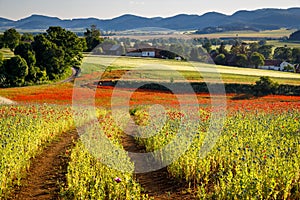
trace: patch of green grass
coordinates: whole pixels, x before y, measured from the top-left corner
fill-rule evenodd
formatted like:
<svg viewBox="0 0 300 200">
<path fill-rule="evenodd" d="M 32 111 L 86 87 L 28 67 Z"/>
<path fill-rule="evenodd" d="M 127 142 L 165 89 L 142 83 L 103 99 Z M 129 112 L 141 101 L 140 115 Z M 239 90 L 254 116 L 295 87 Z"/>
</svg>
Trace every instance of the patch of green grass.
<svg viewBox="0 0 300 200">
<path fill-rule="evenodd" d="M 4 58 L 6 59 L 10 58 L 14 56 L 14 54 L 10 49 L 6 48 L 2 48 L 1 50 L 0 48 L 0 53 L 2 53 Z"/>
<path fill-rule="evenodd" d="M 292 48 L 300 48 L 300 43 L 292 42 L 282 42 L 278 40 L 271 40 L 267 41 L 268 46 L 269 45 L 273 45 L 275 47 L 282 47 L 286 46 Z"/>
</svg>

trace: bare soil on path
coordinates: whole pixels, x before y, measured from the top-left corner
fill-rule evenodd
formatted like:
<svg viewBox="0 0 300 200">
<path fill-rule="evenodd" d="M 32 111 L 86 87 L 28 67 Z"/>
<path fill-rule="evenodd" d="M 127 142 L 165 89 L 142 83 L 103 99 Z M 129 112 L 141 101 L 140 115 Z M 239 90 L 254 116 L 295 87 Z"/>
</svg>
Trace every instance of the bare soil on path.
<svg viewBox="0 0 300 200">
<path fill-rule="evenodd" d="M 59 194 L 61 185 L 66 183 L 66 176 L 68 163 L 69 159 L 70 151 L 74 145 L 74 141 L 78 139 L 78 135 L 76 130 L 72 130 L 61 135 L 46 147 L 41 154 L 32 159 L 30 168 L 26 177 L 22 181 L 20 187 L 15 190 L 10 199 L 31 200 L 52 200 L 61 199 Z"/>
<path fill-rule="evenodd" d="M 4 97 L 1 97 L 0 95 L 0 105 L 8 105 L 15 104 L 17 103 L 13 101 Z"/>
<path fill-rule="evenodd" d="M 153 197 L 155 200 L 178 199 L 182 200 L 186 199 L 196 199 L 194 192 L 188 189 L 188 185 L 183 182 L 179 182 L 171 178 L 168 173 L 167 166 L 159 170 L 143 173 L 139 173 L 135 174 L 135 178 L 138 183 L 145 189 L 144 193 L 149 195 L 149 197 Z M 124 134 L 122 142 L 123 147 L 126 151 L 136 153 L 142 153 L 146 152 L 145 147 L 138 145 L 133 136 L 138 132 L 135 130 L 135 126 L 132 122 L 127 125 L 125 132 L 131 134 Z M 138 163 L 137 159 L 135 166 L 143 165 L 143 163 Z"/>
</svg>

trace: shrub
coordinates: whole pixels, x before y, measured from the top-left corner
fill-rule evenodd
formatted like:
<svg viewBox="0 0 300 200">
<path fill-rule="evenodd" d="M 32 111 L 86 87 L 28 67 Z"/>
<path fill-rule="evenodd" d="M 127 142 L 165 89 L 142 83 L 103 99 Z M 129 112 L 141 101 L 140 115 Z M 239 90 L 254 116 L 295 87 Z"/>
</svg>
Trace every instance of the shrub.
<svg viewBox="0 0 300 200">
<path fill-rule="evenodd" d="M 261 96 L 271 94 L 275 94 L 279 86 L 277 82 L 272 81 L 269 77 L 265 76 L 261 77 L 260 78 L 258 81 L 257 80 L 254 86 L 254 94 L 257 96 Z"/>
</svg>

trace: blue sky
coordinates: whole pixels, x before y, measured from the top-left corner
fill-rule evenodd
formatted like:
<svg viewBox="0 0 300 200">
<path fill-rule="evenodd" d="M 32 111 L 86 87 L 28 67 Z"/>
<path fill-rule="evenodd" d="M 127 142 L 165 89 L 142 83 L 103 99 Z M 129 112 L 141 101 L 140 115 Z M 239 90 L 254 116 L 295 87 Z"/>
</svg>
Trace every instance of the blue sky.
<svg viewBox="0 0 300 200">
<path fill-rule="evenodd" d="M 253 10 L 259 8 L 279 8 L 300 7 L 300 0 L 252 0 L 250 1 L 236 0 L 157 0 L 95 0 L 19 0 L 0 0 L 0 17 L 3 17 L 11 19 L 18 19 L 26 17 L 32 14 L 40 14 L 59 17 L 63 19 L 80 18 L 94 17 L 102 19 L 106 19 L 116 17 L 125 14 L 133 14 L 146 17 L 154 17 L 159 16 L 166 17 L 184 13 L 189 14 L 196 14 L 200 15 L 212 11 L 220 12 L 226 14 L 232 14 L 238 10 Z"/>
</svg>

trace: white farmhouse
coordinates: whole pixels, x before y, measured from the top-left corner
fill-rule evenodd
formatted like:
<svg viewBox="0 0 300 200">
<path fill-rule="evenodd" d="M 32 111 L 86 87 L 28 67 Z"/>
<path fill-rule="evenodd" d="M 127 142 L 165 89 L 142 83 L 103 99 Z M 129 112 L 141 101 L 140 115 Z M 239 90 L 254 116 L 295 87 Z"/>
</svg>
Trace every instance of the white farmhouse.
<svg viewBox="0 0 300 200">
<path fill-rule="evenodd" d="M 160 50 L 155 48 L 144 48 L 140 49 L 135 49 L 131 50 L 131 49 L 127 51 L 126 56 L 139 57 L 149 57 L 153 58 L 155 57 L 159 57 L 159 54 Z"/>
<path fill-rule="evenodd" d="M 284 63 L 283 61 L 280 65 L 280 71 L 285 71 L 294 72 L 294 65 L 284 61 Z"/>
<path fill-rule="evenodd" d="M 150 51 L 152 50 L 144 50 L 146 51 L 142 51 L 142 57 L 155 57 L 155 51 L 154 50 Z"/>
<path fill-rule="evenodd" d="M 294 72 L 294 65 L 287 62 L 286 61 L 282 62 L 279 60 L 265 60 L 265 64 L 264 66 L 260 66 L 257 68 L 261 69 L 270 70 L 283 71 L 287 71 Z M 293 67 L 289 70 L 285 70 L 289 67 L 287 66 Z"/>
</svg>

